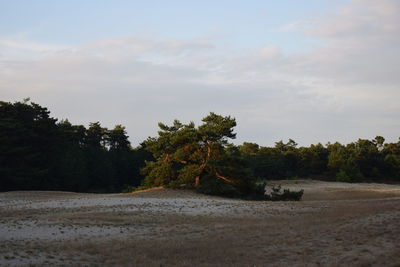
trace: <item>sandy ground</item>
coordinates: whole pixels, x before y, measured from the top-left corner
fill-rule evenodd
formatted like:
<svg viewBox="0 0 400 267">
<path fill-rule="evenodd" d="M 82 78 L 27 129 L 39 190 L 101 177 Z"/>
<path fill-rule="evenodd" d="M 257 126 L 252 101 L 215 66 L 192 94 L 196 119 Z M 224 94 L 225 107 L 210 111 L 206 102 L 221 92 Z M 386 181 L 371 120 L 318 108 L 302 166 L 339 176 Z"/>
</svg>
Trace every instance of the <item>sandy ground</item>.
<svg viewBox="0 0 400 267">
<path fill-rule="evenodd" d="M 303 201 L 297 202 L 262 202 L 234 200 L 201 195 L 188 191 L 159 189 L 129 194 L 83 194 L 63 192 L 23 191 L 0 193 L 0 266 L 7 266 L 189 266 L 400 266 L 400 185 L 331 183 L 309 180 L 271 182 L 270 185 L 280 183 L 285 188 L 305 190 Z"/>
</svg>

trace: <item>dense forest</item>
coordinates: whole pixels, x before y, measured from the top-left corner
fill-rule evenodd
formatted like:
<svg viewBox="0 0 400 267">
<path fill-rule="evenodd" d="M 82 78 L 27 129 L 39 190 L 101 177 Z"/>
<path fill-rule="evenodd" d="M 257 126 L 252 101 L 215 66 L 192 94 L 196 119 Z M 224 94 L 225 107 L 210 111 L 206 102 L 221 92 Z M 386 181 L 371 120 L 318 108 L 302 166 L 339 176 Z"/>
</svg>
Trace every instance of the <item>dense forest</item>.
<svg viewBox="0 0 400 267">
<path fill-rule="evenodd" d="M 103 128 L 99 122 L 91 123 L 88 127 L 72 124 L 67 120 L 60 121 L 51 117 L 48 109 L 26 99 L 20 103 L 0 102 L 0 191 L 17 190 L 61 190 L 83 192 L 120 192 L 127 188 L 141 185 L 147 187 L 161 185 L 173 187 L 196 188 L 206 193 L 220 190 L 229 195 L 241 194 L 250 195 L 259 190 L 256 185 L 260 181 L 273 179 L 312 178 L 348 182 L 400 182 L 400 141 L 396 143 L 385 143 L 384 137 L 378 136 L 371 140 L 362 139 L 346 145 L 338 143 L 318 144 L 307 147 L 299 147 L 294 140 L 276 142 L 274 147 L 264 147 L 254 143 L 246 142 L 238 146 L 231 144 L 228 139 L 234 139 L 236 135 L 232 130 L 236 125 L 235 119 L 211 113 L 202 120 L 203 124 L 197 127 L 193 123 L 183 124 L 177 120 L 170 126 L 160 123 L 160 130 L 157 137 L 150 137 L 134 149 L 131 145 L 124 127 L 118 124 L 112 129 Z"/>
<path fill-rule="evenodd" d="M 99 122 L 91 123 L 88 128 L 81 125 L 73 125 L 67 120 L 58 121 L 50 116 L 48 109 L 34 103 L 28 103 L 28 99 L 22 102 L 10 103 L 0 101 L 0 191 L 13 190 L 61 190 L 81 192 L 119 192 L 127 185 L 139 186 L 143 178 L 140 174 L 140 170 L 144 165 L 144 161 L 151 158 L 150 154 L 141 148 L 132 149 L 124 126 L 118 125 L 110 130 L 101 126 Z"/>
</svg>

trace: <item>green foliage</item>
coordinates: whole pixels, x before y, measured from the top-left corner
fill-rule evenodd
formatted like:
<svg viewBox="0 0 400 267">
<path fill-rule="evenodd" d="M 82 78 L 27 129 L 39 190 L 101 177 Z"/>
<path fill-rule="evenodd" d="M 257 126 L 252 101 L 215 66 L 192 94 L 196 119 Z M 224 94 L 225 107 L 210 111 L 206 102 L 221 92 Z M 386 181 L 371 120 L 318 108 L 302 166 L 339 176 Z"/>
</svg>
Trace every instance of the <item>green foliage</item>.
<svg viewBox="0 0 400 267">
<path fill-rule="evenodd" d="M 170 162 L 164 162 L 160 161 L 156 162 L 147 162 L 146 160 L 146 165 L 142 170 L 142 174 L 146 175 L 146 176 L 143 183 L 144 186 L 155 186 L 168 185 L 171 181 L 171 177 L 175 177 L 176 175 L 176 171 L 172 167 L 172 163 Z"/>
<path fill-rule="evenodd" d="M 353 182 L 370 181 L 385 181 L 389 180 L 400 181 L 400 142 L 387 144 L 384 143 L 385 139 L 381 136 L 377 136 L 372 140 L 360 139 L 356 142 L 344 145 L 337 142 L 333 144 L 329 143 L 325 146 L 321 144 L 313 145 L 306 147 L 297 147 L 296 142 L 290 139 L 287 143 L 280 141 L 276 143 L 274 147 L 261 147 L 251 143 L 245 143 L 238 148 L 242 156 L 249 163 L 251 174 L 259 180 L 284 179 L 289 179 L 293 177 L 310 177 Z"/>
<path fill-rule="evenodd" d="M 357 165 L 351 162 L 349 162 L 343 166 L 336 175 L 336 181 L 343 182 L 350 182 L 348 183 L 355 182 L 361 182 L 363 179 L 364 178 L 361 172 L 357 166 Z"/>
<path fill-rule="evenodd" d="M 201 175 L 201 170 L 198 165 L 194 164 L 188 164 L 183 166 L 179 169 L 177 178 L 176 180 L 171 182 L 171 186 L 178 188 L 180 187 L 191 188 L 195 187 L 195 178 Z"/>
<path fill-rule="evenodd" d="M 349 183 L 353 182 L 351 177 L 349 177 L 345 170 L 341 169 L 340 170 L 336 175 L 336 181 L 339 182 L 345 182 Z"/>
<path fill-rule="evenodd" d="M 285 190 L 281 192 L 276 191 L 272 196 L 265 195 L 265 186 L 257 184 L 249 168 L 254 166 L 259 162 L 269 162 L 266 164 L 274 164 L 269 157 L 258 157 L 259 154 L 266 155 L 275 155 L 280 157 L 280 163 L 291 166 L 291 173 L 295 171 L 298 161 L 296 148 L 297 144 L 291 139 L 288 143 L 278 142 L 275 149 L 271 151 L 266 149 L 261 150 L 257 144 L 246 143 L 238 147 L 228 143 L 228 139 L 235 138 L 236 134 L 232 132 L 236 124 L 235 119 L 211 113 L 202 120 L 203 124 L 196 128 L 193 123 L 185 125 L 175 119 L 172 126 L 159 123 L 160 130 L 157 137 L 148 138 L 144 143 L 145 148 L 152 152 L 155 161 L 146 162 L 146 166 L 142 171 L 146 177 L 143 184 L 147 186 L 164 186 L 176 188 L 194 188 L 199 192 L 206 194 L 237 198 L 260 200 L 300 200 L 302 193 Z M 250 164 L 254 159 L 256 164 Z"/>
<path fill-rule="evenodd" d="M 244 155 L 255 155 L 259 152 L 259 148 L 260 148 L 258 144 L 254 143 L 246 142 L 245 141 L 242 145 L 238 146 L 239 151 Z"/>
<path fill-rule="evenodd" d="M 89 192 L 119 192 L 125 184 L 139 185 L 142 179 L 139 170 L 144 164 L 144 160 L 151 158 L 149 153 L 140 148 L 132 150 L 124 126 L 118 125 L 112 130 L 102 127 L 99 122 L 93 123 L 87 128 L 81 125 L 72 125 L 67 119 L 57 123 L 57 119 L 51 118 L 47 109 L 26 99 L 22 102 L 0 102 L 0 191 L 27 189 L 82 191 Z"/>
<path fill-rule="evenodd" d="M 304 190 L 296 191 L 291 191 L 288 189 L 284 189 L 283 193 L 281 190 L 281 186 L 279 185 L 277 186 L 273 186 L 271 192 L 271 193 L 266 195 L 267 199 L 273 201 L 300 201 L 304 193 Z"/>
<path fill-rule="evenodd" d="M 30 189 L 36 189 L 48 186 L 53 181 L 49 181 L 50 169 L 53 162 L 53 155 L 57 149 L 57 134 L 56 119 L 50 118 L 48 110 L 34 103 L 27 104 L 28 98 L 25 102 L 17 102 L 13 104 L 6 102 L 0 102 L 0 185 L 2 190 L 9 188 Z"/>
<path fill-rule="evenodd" d="M 90 123 L 89 127 L 71 124 L 68 120 L 57 121 L 46 108 L 25 99 L 23 101 L 12 103 L 0 101 L 0 191 L 25 189 L 110 192 L 133 189 L 124 185 L 137 186 L 141 184 L 147 188 L 153 186 L 165 186 L 177 188 L 193 188 L 204 193 L 252 199 L 265 199 L 263 188 L 255 182 L 276 179 L 285 179 L 297 177 L 328 178 L 332 180 L 349 182 L 372 181 L 400 181 L 400 141 L 387 144 L 382 136 L 377 136 L 371 140 L 361 139 L 346 145 L 338 143 L 318 144 L 300 148 L 294 140 L 276 142 L 273 147 L 264 147 L 254 143 L 245 142 L 238 147 L 228 142 L 237 136 L 233 130 L 236 125 L 236 120 L 229 116 L 223 116 L 211 113 L 202 120 L 202 124 L 197 127 L 193 122 L 184 124 L 176 119 L 170 126 L 160 123 L 157 137 L 148 138 L 138 148 L 132 149 L 125 128 L 120 124 L 111 129 L 104 128 L 99 122 Z M 276 194 L 275 198 L 294 197 L 296 192 L 284 191 Z"/>
<path fill-rule="evenodd" d="M 237 134 L 233 133 L 233 129 L 236 125 L 235 119 L 228 116 L 224 117 L 211 112 L 210 114 L 203 119 L 203 124 L 196 128 L 194 123 L 184 124 L 177 120 L 174 121 L 172 127 L 159 122 L 160 130 L 157 137 L 148 138 L 143 144 L 148 151 L 152 152 L 155 161 L 151 162 L 147 162 L 142 172 L 146 176 L 143 184 L 147 186 L 157 186 L 161 185 L 176 188 L 195 188 L 200 192 L 210 194 L 234 197 L 244 196 L 252 193 L 254 181 L 247 170 L 246 162 L 241 155 L 238 148 L 228 143 L 228 139 L 235 138 Z"/>
<path fill-rule="evenodd" d="M 221 196 L 233 198 L 238 198 L 242 197 L 242 195 L 240 191 L 232 185 L 231 185 L 213 177 L 205 176 L 202 180 L 202 184 L 196 188 L 196 191 L 204 194 L 211 195 Z"/>
</svg>

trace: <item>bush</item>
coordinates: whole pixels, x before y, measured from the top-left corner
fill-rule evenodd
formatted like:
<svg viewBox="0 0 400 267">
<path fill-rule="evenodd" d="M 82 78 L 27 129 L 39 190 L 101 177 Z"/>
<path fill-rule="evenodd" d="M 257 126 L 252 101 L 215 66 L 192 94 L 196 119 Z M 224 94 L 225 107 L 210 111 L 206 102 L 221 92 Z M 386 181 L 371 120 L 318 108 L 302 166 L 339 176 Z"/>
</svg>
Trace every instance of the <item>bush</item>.
<svg viewBox="0 0 400 267">
<path fill-rule="evenodd" d="M 207 176 L 202 178 L 202 182 L 200 186 L 196 188 L 197 192 L 209 195 L 223 196 L 224 197 L 237 198 L 241 197 L 241 195 L 239 191 L 233 186 L 212 177 L 207 177 Z"/>
<path fill-rule="evenodd" d="M 281 193 L 281 185 L 277 185 L 279 186 L 274 186 L 270 189 L 272 189 L 272 193 L 268 194 L 265 195 L 267 200 L 276 201 L 298 201 L 302 198 L 304 191 L 303 189 L 299 191 L 291 191 L 288 189 L 284 189 L 283 193 L 282 191 Z"/>
<path fill-rule="evenodd" d="M 243 199 L 252 200 L 268 200 L 266 197 L 266 192 L 265 187 L 266 189 L 266 184 L 265 182 L 263 183 L 254 183 L 247 194 L 243 197 Z"/>
<path fill-rule="evenodd" d="M 346 182 L 350 183 L 363 181 L 363 176 L 359 169 L 355 166 L 351 165 L 350 166 L 346 166 L 340 169 L 336 176 L 336 181 L 341 182 Z"/>
<path fill-rule="evenodd" d="M 241 192 L 231 185 L 225 183 L 215 179 L 204 179 L 202 185 L 196 189 L 198 193 L 234 198 L 239 198 L 247 200 L 259 200 L 282 201 L 300 201 L 303 195 L 304 190 L 296 191 L 291 191 L 288 189 L 284 189 L 282 193 L 281 189 L 281 185 L 272 187 L 272 191 L 270 194 L 266 194 L 266 183 L 258 184 L 253 184 L 246 193 Z"/>
<path fill-rule="evenodd" d="M 352 180 L 343 169 L 342 169 L 337 173 L 336 177 L 336 181 L 339 182 L 345 182 L 349 183 L 353 182 Z"/>
</svg>

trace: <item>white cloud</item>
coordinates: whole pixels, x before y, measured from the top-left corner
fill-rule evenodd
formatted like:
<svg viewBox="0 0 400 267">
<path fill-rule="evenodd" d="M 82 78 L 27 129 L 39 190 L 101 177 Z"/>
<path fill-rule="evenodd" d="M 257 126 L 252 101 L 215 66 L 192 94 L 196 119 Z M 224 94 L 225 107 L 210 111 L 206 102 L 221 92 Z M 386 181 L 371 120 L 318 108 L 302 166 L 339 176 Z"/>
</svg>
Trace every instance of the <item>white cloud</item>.
<svg viewBox="0 0 400 267">
<path fill-rule="evenodd" d="M 396 1 L 353 0 L 350 5 L 342 8 L 326 17 L 313 20 L 313 28 L 306 27 L 305 34 L 322 38 L 323 46 L 301 55 L 284 56 L 279 47 L 268 45 L 252 49 L 231 49 L 227 52 L 211 39 L 181 40 L 129 36 L 99 40 L 73 47 L 55 46 L 24 41 L 0 40 L 0 98 L 13 101 L 30 96 L 35 101 L 49 107 L 55 117 L 66 118 L 77 123 L 86 123 L 99 120 L 110 127 L 118 123 L 125 124 L 135 144 L 156 133 L 157 121 L 169 122 L 176 118 L 186 121 L 199 120 L 210 111 L 233 115 L 238 119 L 238 136 L 241 141 L 246 140 L 268 145 L 279 139 L 293 138 L 302 144 L 340 140 L 348 142 L 360 137 L 372 138 L 376 135 L 384 135 L 390 140 L 397 140 L 399 131 L 400 99 L 400 26 L 399 19 L 400 3 Z"/>
<path fill-rule="evenodd" d="M 61 54 L 72 50 L 72 48 L 68 46 L 55 45 L 51 45 L 43 43 L 39 43 L 28 40 L 25 38 L 17 37 L 8 38 L 0 39 L 0 61 L 11 60 L 32 60 L 55 54 Z"/>
<path fill-rule="evenodd" d="M 314 19 L 305 19 L 301 20 L 293 21 L 282 26 L 278 28 L 278 31 L 283 32 L 303 32 L 315 26 L 316 21 L 315 17 Z"/>
<path fill-rule="evenodd" d="M 264 47 L 261 50 L 261 55 L 268 57 L 274 57 L 280 55 L 280 48 L 276 46 L 269 45 Z"/>
</svg>

